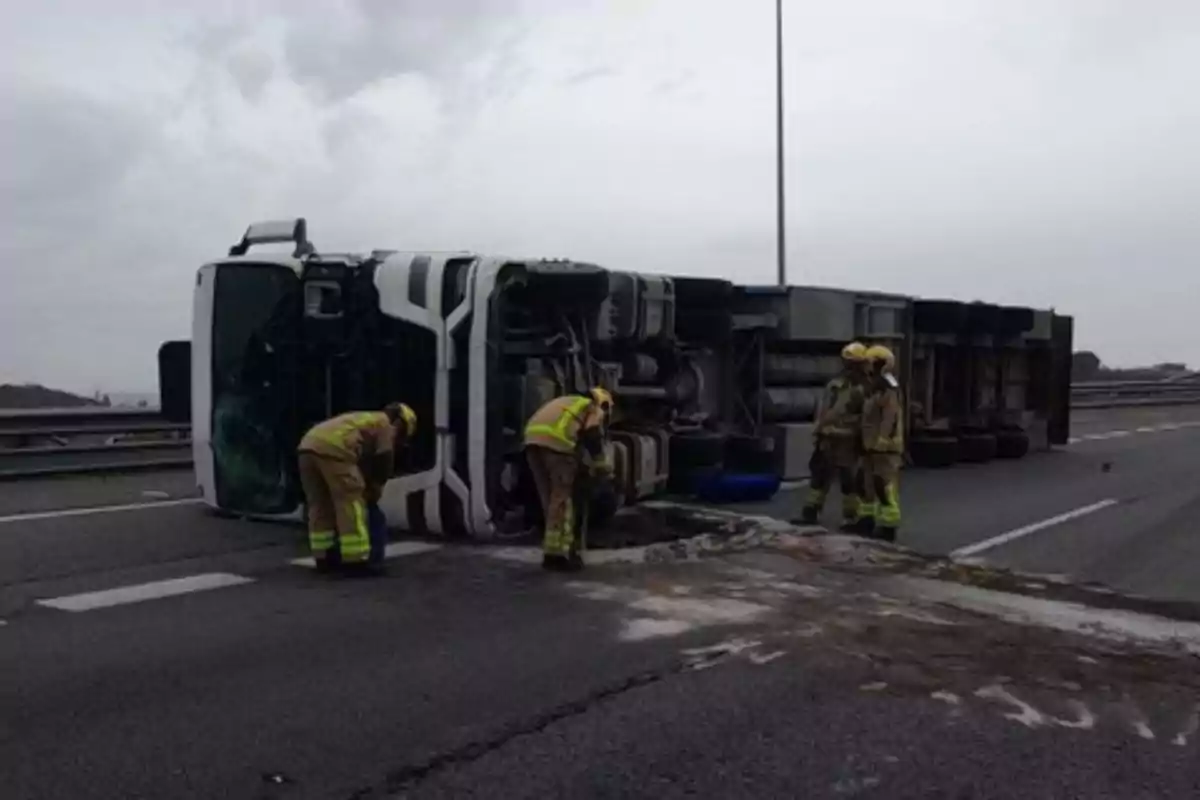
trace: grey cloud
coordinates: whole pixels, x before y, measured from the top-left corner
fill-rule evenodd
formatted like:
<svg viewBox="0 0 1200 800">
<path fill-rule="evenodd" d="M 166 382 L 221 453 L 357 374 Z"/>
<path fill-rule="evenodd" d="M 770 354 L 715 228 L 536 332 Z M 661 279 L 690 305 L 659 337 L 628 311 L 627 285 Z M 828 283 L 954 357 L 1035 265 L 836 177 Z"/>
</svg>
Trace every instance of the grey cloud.
<svg viewBox="0 0 1200 800">
<path fill-rule="evenodd" d="M 0 90 L 0 123 L 6 156 L 4 179 L 7 236 L 32 241 L 43 241 L 102 227 L 105 222 L 106 200 L 135 163 L 152 132 L 146 120 L 126 111 L 110 108 L 63 88 L 46 85 L 9 85 Z"/>
<path fill-rule="evenodd" d="M 334 102 L 349 97 L 374 81 L 402 74 L 419 73 L 442 79 L 479 54 L 501 24 L 516 11 L 516 3 L 503 0 L 456 0 L 452 2 L 430 2 L 426 0 L 355 0 L 349 7 L 351 17 L 348 31 L 331 30 L 327 26 L 299 16 L 291 26 L 285 44 L 285 56 L 292 73 L 301 81 L 319 90 Z"/>
<path fill-rule="evenodd" d="M 226 57 L 225 66 L 242 96 L 249 102 L 256 102 L 267 84 L 275 74 L 275 63 L 270 53 L 247 46 L 233 49 Z"/>
<path fill-rule="evenodd" d="M 753 15 L 713 1 L 685 27 L 671 21 L 686 0 L 617 42 L 603 13 L 572 20 L 585 2 L 543 2 L 541 15 L 529 15 L 530 0 L 254 0 L 231 6 L 171 6 L 172 14 L 131 13 L 150 0 L 116 0 L 128 16 L 90 10 L 107 35 L 97 39 L 81 1 L 52 0 L 59 15 L 27 3 L 17 13 L 36 20 L 11 39 L 10 57 L 49 52 L 36 67 L 101 92 L 127 84 L 113 102 L 147 107 L 155 118 L 106 106 L 53 84 L 27 84 L 33 58 L 0 72 L 0 136 L 6 156 L 3 244 L 10 290 L 0 295 L 0 343 L 37 330 L 36 345 L 5 348 L 0 369 L 15 377 L 111 389 L 153 387 L 153 349 L 165 337 L 187 335 L 190 270 L 227 247 L 250 219 L 305 213 L 321 247 L 440 246 L 574 254 L 619 267 L 774 279 L 773 95 L 769 3 Z M 788 0 L 789 266 L 796 281 L 1050 305 L 1076 314 L 1082 343 L 1118 363 L 1172 359 L 1190 334 L 1188 296 L 1200 291 L 1191 263 L 1200 241 L 1192 216 L 1200 200 L 1197 104 L 1189 83 L 1200 49 L 1195 0 L 1014 0 L 1010 3 L 950 0 L 850 5 Z M 427 78 L 420 87 L 379 85 L 400 74 Z M 606 64 L 620 69 L 622 81 L 604 81 Z M 656 96 L 639 107 L 642 89 Z"/>
<path fill-rule="evenodd" d="M 653 90 L 656 94 L 664 96 L 675 94 L 692 85 L 695 77 L 693 72 L 689 71 L 685 71 L 667 78 L 656 83 Z"/>
<path fill-rule="evenodd" d="M 617 70 L 611 67 L 595 67 L 576 72 L 569 75 L 562 82 L 568 86 L 578 86 L 613 76 L 617 74 Z"/>
</svg>

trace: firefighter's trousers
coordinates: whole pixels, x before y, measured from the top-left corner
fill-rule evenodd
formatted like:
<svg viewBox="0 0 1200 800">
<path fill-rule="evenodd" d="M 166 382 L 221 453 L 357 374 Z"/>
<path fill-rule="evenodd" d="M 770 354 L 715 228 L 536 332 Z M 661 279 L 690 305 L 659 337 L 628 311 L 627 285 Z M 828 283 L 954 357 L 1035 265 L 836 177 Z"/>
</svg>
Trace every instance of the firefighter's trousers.
<svg viewBox="0 0 1200 800">
<path fill-rule="evenodd" d="M 843 522 L 852 523 L 858 518 L 860 510 L 860 497 L 856 477 L 859 460 L 855 439 L 850 436 L 822 436 L 815 445 L 810 464 L 810 486 L 804 508 L 807 516 L 815 519 L 823 508 L 835 476 L 838 480 L 841 497 Z"/>
<path fill-rule="evenodd" d="M 334 459 L 307 452 L 300 452 L 298 462 L 300 479 L 306 498 L 309 538 L 309 545 L 315 559 L 327 558 L 336 543 L 341 563 L 349 564 L 366 562 L 370 554 L 370 539 L 367 510 L 364 496 L 365 482 L 361 471 L 357 464 Z"/>
<path fill-rule="evenodd" d="M 571 555 L 577 545 L 575 528 L 576 518 L 574 503 L 575 486 L 580 466 L 576 455 L 559 452 L 535 445 L 527 445 L 525 451 L 542 507 L 544 523 L 543 551 L 546 556 L 565 557 Z"/>
<path fill-rule="evenodd" d="M 902 458 L 899 454 L 889 453 L 867 453 L 862 457 L 865 496 L 860 513 L 860 519 L 870 525 L 893 533 L 900 526 L 901 516 L 899 500 L 899 478 Z"/>
</svg>

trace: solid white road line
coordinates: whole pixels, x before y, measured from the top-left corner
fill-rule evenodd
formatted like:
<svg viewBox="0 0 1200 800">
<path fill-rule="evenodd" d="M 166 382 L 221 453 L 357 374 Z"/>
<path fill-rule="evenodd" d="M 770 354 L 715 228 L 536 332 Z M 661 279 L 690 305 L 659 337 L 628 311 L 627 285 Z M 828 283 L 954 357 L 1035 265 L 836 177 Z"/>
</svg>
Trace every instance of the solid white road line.
<svg viewBox="0 0 1200 800">
<path fill-rule="evenodd" d="M 79 612 L 216 589 L 251 583 L 253 579 L 226 573 L 208 573 L 181 578 L 128 586 L 37 601 L 38 605 L 71 612 Z"/>
<path fill-rule="evenodd" d="M 1116 499 L 1110 498 L 1066 512 L 1062 514 L 1030 524 L 955 550 L 950 553 L 950 557 L 954 559 L 965 558 L 1024 537 L 1036 532 L 1095 512 L 1111 506 L 1117 503 Z"/>
<path fill-rule="evenodd" d="M 198 498 L 183 498 L 170 500 L 130 504 L 65 509 L 0 516 L 0 524 L 60 518 L 65 518 L 98 514 L 140 510 L 197 504 L 203 502 Z"/>
<path fill-rule="evenodd" d="M 391 543 L 386 546 L 384 555 L 385 559 L 389 559 L 423 553 L 441 549 L 442 545 L 434 543 L 408 541 Z M 291 560 L 289 563 L 293 565 L 314 568 L 315 564 L 314 559 L 310 556 Z"/>
</svg>

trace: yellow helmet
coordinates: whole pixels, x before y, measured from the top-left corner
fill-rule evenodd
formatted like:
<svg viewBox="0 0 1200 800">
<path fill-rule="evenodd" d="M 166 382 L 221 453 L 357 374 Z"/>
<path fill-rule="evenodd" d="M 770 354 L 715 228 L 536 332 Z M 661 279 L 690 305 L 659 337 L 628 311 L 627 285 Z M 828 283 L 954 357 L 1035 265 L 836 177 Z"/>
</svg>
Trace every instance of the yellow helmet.
<svg viewBox="0 0 1200 800">
<path fill-rule="evenodd" d="M 613 398 L 611 394 L 607 389 L 598 386 L 591 389 L 589 394 L 593 401 L 605 412 L 610 412 L 614 404 Z"/>
<path fill-rule="evenodd" d="M 846 361 L 855 362 L 861 362 L 866 360 L 868 349 L 861 342 L 853 341 L 844 346 L 841 352 L 841 358 Z"/>
<path fill-rule="evenodd" d="M 418 420 L 415 412 L 408 404 L 398 402 L 389 404 L 384 409 L 393 423 L 398 421 L 402 423 L 406 436 L 411 438 L 416 432 Z"/>
<path fill-rule="evenodd" d="M 895 364 L 895 357 L 892 351 L 887 347 L 883 345 L 876 344 L 866 349 L 866 359 L 874 364 L 879 362 L 883 362 L 882 371 L 893 371 Z"/>
</svg>

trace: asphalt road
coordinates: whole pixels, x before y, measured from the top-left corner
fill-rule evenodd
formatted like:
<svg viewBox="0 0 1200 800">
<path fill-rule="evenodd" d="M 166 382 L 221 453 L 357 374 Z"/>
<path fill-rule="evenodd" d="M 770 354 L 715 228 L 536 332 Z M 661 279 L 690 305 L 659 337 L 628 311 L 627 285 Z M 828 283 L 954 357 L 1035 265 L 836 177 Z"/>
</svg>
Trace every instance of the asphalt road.
<svg viewBox="0 0 1200 800">
<path fill-rule="evenodd" d="M 323 579 L 291 561 L 303 555 L 299 530 L 216 518 L 198 508 L 186 473 L 107 479 L 67 479 L 0 486 L 0 766 L 5 797 L 19 798 L 600 797 L 652 796 L 789 797 L 1194 797 L 1200 788 L 1193 657 L 1138 675 L 1110 648 L 1041 635 L 972 617 L 928 622 L 867 607 L 891 591 L 887 579 L 736 555 L 695 564 L 606 566 L 571 582 L 475 547 L 409 548 L 382 579 Z M 926 552 L 946 554 L 1109 499 L 1114 503 L 979 552 L 996 563 L 1044 572 L 1070 572 L 1158 596 L 1195 597 L 1199 567 L 1188 512 L 1199 503 L 1190 452 L 1200 441 L 1200 409 L 1081 414 L 1067 452 L 904 476 L 905 544 Z M 796 495 L 777 500 L 773 512 L 788 513 Z"/>
<path fill-rule="evenodd" d="M 996 461 L 981 465 L 961 464 L 947 470 L 906 470 L 902 476 L 901 501 L 903 515 L 902 544 L 922 552 L 941 556 L 1111 500 L 1113 504 L 980 551 L 977 557 L 1002 566 L 1029 571 L 1070 575 L 1077 579 L 1104 583 L 1125 592 L 1200 602 L 1200 457 L 1200 408 L 1176 408 L 1076 412 L 1071 432 L 1076 440 L 1066 449 L 1032 455 L 1017 461 Z M 772 502 L 752 509 L 787 518 L 798 516 L 804 489 L 782 494 Z M 826 504 L 826 522 L 837 522 L 837 494 Z"/>
</svg>

